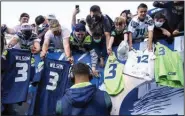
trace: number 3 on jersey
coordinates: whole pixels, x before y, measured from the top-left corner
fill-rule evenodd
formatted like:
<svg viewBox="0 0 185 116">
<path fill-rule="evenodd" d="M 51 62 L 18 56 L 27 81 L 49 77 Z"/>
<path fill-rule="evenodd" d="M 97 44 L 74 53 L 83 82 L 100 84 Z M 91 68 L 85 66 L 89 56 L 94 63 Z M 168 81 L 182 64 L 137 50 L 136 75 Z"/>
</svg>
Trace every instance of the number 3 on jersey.
<svg viewBox="0 0 185 116">
<path fill-rule="evenodd" d="M 165 48 L 164 47 L 160 47 L 159 50 L 159 55 L 165 55 Z"/>
<path fill-rule="evenodd" d="M 16 67 L 19 68 L 23 68 L 19 70 L 18 71 L 18 75 L 22 75 L 19 77 L 15 77 L 15 82 L 21 82 L 26 81 L 28 77 L 27 78 L 28 74 L 27 75 L 28 71 L 27 73 L 28 69 L 28 64 L 26 63 L 16 63 Z"/>
<path fill-rule="evenodd" d="M 109 71 L 108 76 L 105 77 L 105 79 L 112 79 L 116 76 L 116 72 L 117 64 L 110 64 L 110 65 L 108 69 L 108 73 Z"/>
<path fill-rule="evenodd" d="M 51 76 L 49 77 L 51 77 L 49 81 L 52 85 L 47 85 L 46 88 L 48 90 L 52 90 L 52 91 L 56 89 L 58 80 L 59 78 L 59 74 L 56 72 L 51 71 L 49 75 Z"/>
</svg>

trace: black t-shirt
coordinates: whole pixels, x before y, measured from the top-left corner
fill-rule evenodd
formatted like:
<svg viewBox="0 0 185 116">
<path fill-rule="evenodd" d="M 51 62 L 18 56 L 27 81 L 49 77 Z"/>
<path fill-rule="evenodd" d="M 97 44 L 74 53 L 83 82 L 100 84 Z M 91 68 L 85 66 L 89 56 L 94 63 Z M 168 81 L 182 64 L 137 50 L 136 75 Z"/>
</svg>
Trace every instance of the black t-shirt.
<svg viewBox="0 0 185 116">
<path fill-rule="evenodd" d="M 162 4 L 158 1 L 155 1 L 153 4 L 154 7 L 162 8 L 166 8 L 164 9 L 164 13 L 167 19 L 168 19 L 169 25 L 170 26 L 172 30 L 174 30 L 178 28 L 179 29 L 183 28 L 184 27 L 180 25 L 183 25 L 184 19 L 184 1 L 179 2 L 181 3 L 176 4 L 175 5 L 173 1 L 164 2 L 166 3 Z"/>
<path fill-rule="evenodd" d="M 87 23 L 87 25 L 88 25 L 90 30 L 92 33 L 98 31 L 100 32 L 100 30 L 103 35 L 105 31 L 106 32 L 109 32 L 110 34 L 111 30 L 111 25 L 109 19 L 105 16 L 103 14 L 101 20 L 95 23 L 93 19 L 92 19 L 90 15 L 88 15 L 86 19 Z"/>
<path fill-rule="evenodd" d="M 123 39 L 124 41 L 124 34 L 125 34 L 129 33 L 127 28 L 125 28 L 122 32 L 118 33 L 114 30 L 111 32 L 111 36 L 114 37 L 114 41 L 113 46 L 119 46 L 119 44 L 120 44 Z"/>
<path fill-rule="evenodd" d="M 154 38 L 160 37 L 164 37 L 164 36 L 161 29 L 155 26 L 154 29 Z M 167 30 L 171 33 L 172 33 L 172 29 L 169 27 L 168 21 L 167 21 L 160 27 L 166 29 Z"/>
</svg>

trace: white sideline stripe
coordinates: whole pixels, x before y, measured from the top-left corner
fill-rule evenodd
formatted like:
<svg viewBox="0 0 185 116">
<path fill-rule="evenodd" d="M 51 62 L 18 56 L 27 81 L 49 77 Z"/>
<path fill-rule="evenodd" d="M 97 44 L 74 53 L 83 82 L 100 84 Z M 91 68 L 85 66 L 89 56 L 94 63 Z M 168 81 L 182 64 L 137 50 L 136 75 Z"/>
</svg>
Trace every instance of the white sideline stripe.
<svg viewBox="0 0 185 116">
<path fill-rule="evenodd" d="M 60 57 L 59 56 L 59 60 L 60 60 L 64 59 L 65 55 L 65 53 L 62 53 Z"/>
<path fill-rule="evenodd" d="M 79 61 L 82 59 L 87 55 L 88 55 L 88 53 L 84 53 L 78 60 Z"/>
</svg>

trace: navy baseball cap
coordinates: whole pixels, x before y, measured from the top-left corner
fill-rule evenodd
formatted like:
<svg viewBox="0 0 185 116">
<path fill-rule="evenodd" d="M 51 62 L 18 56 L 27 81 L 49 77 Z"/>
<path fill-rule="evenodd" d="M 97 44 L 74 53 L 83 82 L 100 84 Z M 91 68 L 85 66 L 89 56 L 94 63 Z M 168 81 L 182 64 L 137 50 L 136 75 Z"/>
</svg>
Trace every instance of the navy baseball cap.
<svg viewBox="0 0 185 116">
<path fill-rule="evenodd" d="M 82 31 L 86 31 L 85 25 L 80 23 L 78 24 L 76 24 L 74 28 L 75 31 L 77 32 Z"/>
</svg>

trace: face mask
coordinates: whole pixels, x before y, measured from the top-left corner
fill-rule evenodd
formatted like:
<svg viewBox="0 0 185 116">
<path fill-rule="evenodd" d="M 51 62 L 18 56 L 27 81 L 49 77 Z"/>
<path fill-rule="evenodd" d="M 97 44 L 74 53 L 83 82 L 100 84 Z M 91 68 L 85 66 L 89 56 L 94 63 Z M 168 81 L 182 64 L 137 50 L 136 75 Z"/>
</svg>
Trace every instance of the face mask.
<svg viewBox="0 0 185 116">
<path fill-rule="evenodd" d="M 156 27 L 160 27 L 165 23 L 163 22 L 159 22 L 155 21 L 155 25 Z"/>
<path fill-rule="evenodd" d="M 97 15 L 94 15 L 93 17 L 96 22 L 101 20 L 101 17 Z"/>
<path fill-rule="evenodd" d="M 25 39 L 29 39 L 30 38 L 32 34 L 32 30 L 28 30 L 26 31 L 22 31 L 22 33 L 25 38 Z"/>
<path fill-rule="evenodd" d="M 101 38 L 99 39 L 94 39 L 94 42 L 99 43 L 101 42 Z"/>
</svg>

